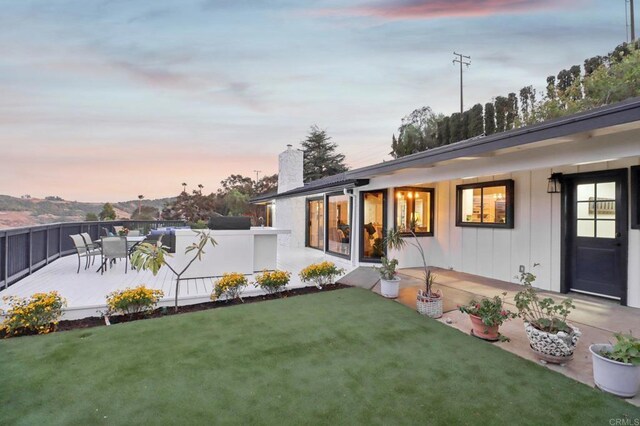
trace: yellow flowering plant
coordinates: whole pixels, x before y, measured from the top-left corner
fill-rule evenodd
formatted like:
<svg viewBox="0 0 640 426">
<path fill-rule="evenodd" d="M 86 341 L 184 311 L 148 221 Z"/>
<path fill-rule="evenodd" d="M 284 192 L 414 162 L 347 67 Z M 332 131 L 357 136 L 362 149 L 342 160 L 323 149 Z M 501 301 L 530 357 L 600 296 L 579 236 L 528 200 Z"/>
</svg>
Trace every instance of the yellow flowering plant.
<svg viewBox="0 0 640 426">
<path fill-rule="evenodd" d="M 55 290 L 48 293 L 36 293 L 28 298 L 22 298 L 14 296 L 6 296 L 2 299 L 9 304 L 10 308 L 6 311 L 0 311 L 5 317 L 0 329 L 4 331 L 6 337 L 15 336 L 31 332 L 39 334 L 46 334 L 56 329 L 59 319 L 62 314 L 62 309 L 66 304 L 66 300 L 59 295 Z"/>
<path fill-rule="evenodd" d="M 290 280 L 291 273 L 287 271 L 278 270 L 270 271 L 264 270 L 263 272 L 257 275 L 255 283 L 269 294 L 274 294 L 284 290 L 284 289 Z"/>
<path fill-rule="evenodd" d="M 322 288 L 322 285 L 326 285 L 334 282 L 337 277 L 346 271 L 342 268 L 338 268 L 333 262 L 323 261 L 324 262 L 309 265 L 300 271 L 299 276 L 303 282 L 313 282 L 318 288 Z"/>
<path fill-rule="evenodd" d="M 211 300 L 216 300 L 225 295 L 227 300 L 231 299 L 232 300 L 238 298 L 242 301 L 241 295 L 248 284 L 246 276 L 240 273 L 225 273 L 221 278 L 215 281 L 213 294 L 211 296 Z"/>
<path fill-rule="evenodd" d="M 143 285 L 133 288 L 127 288 L 123 290 L 118 290 L 110 293 L 107 297 L 107 305 L 109 313 L 121 313 L 130 316 L 134 314 L 153 310 L 159 301 L 164 295 L 163 291 L 148 288 Z"/>
</svg>

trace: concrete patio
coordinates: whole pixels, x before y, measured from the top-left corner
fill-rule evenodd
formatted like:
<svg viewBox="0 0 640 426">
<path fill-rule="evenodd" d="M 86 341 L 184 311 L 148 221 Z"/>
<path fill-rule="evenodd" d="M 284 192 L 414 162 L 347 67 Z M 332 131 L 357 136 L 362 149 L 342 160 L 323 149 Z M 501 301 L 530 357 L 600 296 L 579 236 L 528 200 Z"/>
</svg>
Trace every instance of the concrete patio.
<svg viewBox="0 0 640 426">
<path fill-rule="evenodd" d="M 588 347 L 592 344 L 613 341 L 613 332 L 631 332 L 636 336 L 640 336 L 640 309 L 621 306 L 616 302 L 574 293 L 567 295 L 542 291 L 543 295 L 559 300 L 569 297 L 573 298 L 576 309 L 569 315 L 569 321 L 581 330 L 582 335 L 572 361 L 563 366 L 550 364 L 545 365 L 550 369 L 594 387 L 591 357 Z M 489 298 L 506 291 L 505 300 L 510 310 L 515 311 L 514 295 L 521 289 L 521 285 L 438 268 L 431 269 L 437 275 L 435 287 L 444 293 L 444 316 L 438 320 L 468 334 L 471 329 L 468 316 L 458 311 L 457 306 L 468 303 L 471 299 L 485 296 Z M 535 362 L 539 362 L 529 347 L 522 320 L 517 318 L 501 325 L 500 333 L 509 338 L 509 342 L 486 343 L 497 345 L 503 349 Z M 416 296 L 418 289 L 422 287 L 422 270 L 418 268 L 401 269 L 402 280 L 400 294 L 396 301 L 416 310 Z M 626 401 L 640 407 L 640 395 Z M 379 282 L 371 289 L 379 294 Z"/>
</svg>

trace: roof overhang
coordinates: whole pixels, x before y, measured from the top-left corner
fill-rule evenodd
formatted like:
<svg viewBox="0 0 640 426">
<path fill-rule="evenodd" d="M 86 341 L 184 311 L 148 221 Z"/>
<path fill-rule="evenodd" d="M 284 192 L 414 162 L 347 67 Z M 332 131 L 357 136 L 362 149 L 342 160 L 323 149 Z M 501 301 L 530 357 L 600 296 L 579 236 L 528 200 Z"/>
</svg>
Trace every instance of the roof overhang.
<svg viewBox="0 0 640 426">
<path fill-rule="evenodd" d="M 330 192 L 362 186 L 369 184 L 369 179 L 347 179 L 338 181 L 330 180 L 323 182 L 324 178 L 300 187 L 278 194 L 269 194 L 251 199 L 250 202 L 254 204 L 263 204 L 272 201 L 276 199 L 280 199 L 310 195 Z"/>
</svg>

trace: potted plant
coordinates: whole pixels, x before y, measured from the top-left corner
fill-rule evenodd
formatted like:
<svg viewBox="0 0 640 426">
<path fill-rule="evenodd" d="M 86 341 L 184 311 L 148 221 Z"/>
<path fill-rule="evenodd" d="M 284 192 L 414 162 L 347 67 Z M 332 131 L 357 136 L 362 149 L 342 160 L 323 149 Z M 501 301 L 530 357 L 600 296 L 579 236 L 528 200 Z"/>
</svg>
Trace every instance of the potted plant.
<svg viewBox="0 0 640 426">
<path fill-rule="evenodd" d="M 443 312 L 443 299 L 441 291 L 433 291 L 433 285 L 436 276 L 432 274 L 427 265 L 425 253 L 419 239 L 414 231 L 416 222 L 412 222 L 408 232 L 411 238 L 407 239 L 396 229 L 389 231 L 385 239 L 386 246 L 392 249 L 400 250 L 408 244 L 416 248 L 420 255 L 423 264 L 425 289 L 418 291 L 416 304 L 418 312 L 433 318 L 438 318 L 442 316 Z"/>
<path fill-rule="evenodd" d="M 398 263 L 397 259 L 390 259 L 386 257 L 381 257 L 381 267 L 377 267 L 375 268 L 378 272 L 380 276 L 381 288 L 381 295 L 387 298 L 397 298 L 399 293 L 399 284 L 401 279 L 397 274 L 397 267 Z"/>
<path fill-rule="evenodd" d="M 464 313 L 468 314 L 472 325 L 472 335 L 486 340 L 495 341 L 500 339 L 499 328 L 505 321 L 517 317 L 516 314 L 504 308 L 504 302 L 503 298 L 508 293 L 504 292 L 501 297 L 497 296 L 490 298 L 483 298 L 479 301 L 473 300 L 468 304 L 463 306 L 459 306 L 459 310 Z"/>
<path fill-rule="evenodd" d="M 578 328 L 567 323 L 567 318 L 570 313 L 570 309 L 575 309 L 572 299 L 568 298 L 559 303 L 555 302 L 551 297 L 541 298 L 531 284 L 537 279 L 533 273 L 524 271 L 520 275 L 519 279 L 525 288 L 517 293 L 514 299 L 519 312 L 519 316 L 523 318 L 526 333 L 532 349 L 542 361 L 563 364 L 572 359 L 574 351 L 581 334 Z"/>
<path fill-rule="evenodd" d="M 635 396 L 640 389 L 640 340 L 631 335 L 616 333 L 615 337 L 617 341 L 614 345 L 610 344 L 593 344 L 588 348 L 592 354 L 593 369 L 594 381 L 597 387 L 605 391 L 621 397 L 630 398 Z"/>
</svg>

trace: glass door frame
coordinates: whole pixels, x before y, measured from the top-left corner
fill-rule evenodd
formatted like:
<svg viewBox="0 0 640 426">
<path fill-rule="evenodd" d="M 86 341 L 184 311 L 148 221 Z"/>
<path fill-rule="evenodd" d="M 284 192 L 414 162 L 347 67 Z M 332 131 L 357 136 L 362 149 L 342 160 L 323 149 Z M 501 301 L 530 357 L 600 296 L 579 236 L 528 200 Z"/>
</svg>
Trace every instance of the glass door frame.
<svg viewBox="0 0 640 426">
<path fill-rule="evenodd" d="M 353 228 L 354 230 L 353 219 L 354 197 L 350 194 L 345 194 L 342 190 L 338 192 L 325 193 L 324 198 L 324 202 L 325 214 L 324 218 L 325 228 L 324 235 L 325 253 L 342 258 L 351 260 L 353 253 Z M 329 250 L 329 232 L 327 232 L 329 227 L 329 198 L 333 196 L 341 196 L 346 195 L 348 200 L 348 214 L 350 231 L 349 242 L 349 255 Z"/>
<path fill-rule="evenodd" d="M 359 224 L 358 230 L 359 234 L 359 261 L 367 263 L 381 263 L 381 259 L 370 257 L 364 257 L 364 240 L 365 236 L 364 225 L 365 195 L 373 193 L 382 193 L 383 196 L 382 201 L 383 205 L 382 218 L 382 229 L 383 237 L 386 236 L 387 229 L 388 201 L 388 189 L 380 189 L 376 190 L 359 191 L 359 216 L 358 220 Z M 384 247 L 384 254 L 386 257 L 387 251 L 386 244 Z"/>
<path fill-rule="evenodd" d="M 310 197 L 305 199 L 305 247 L 314 249 L 325 252 L 326 236 L 326 200 L 324 195 L 316 197 Z M 322 220 L 323 234 L 321 237 L 321 240 L 323 244 L 323 248 L 312 246 L 310 244 L 310 219 L 311 221 L 310 213 L 309 204 L 314 201 L 322 201 L 322 212 L 323 216 Z"/>
</svg>

